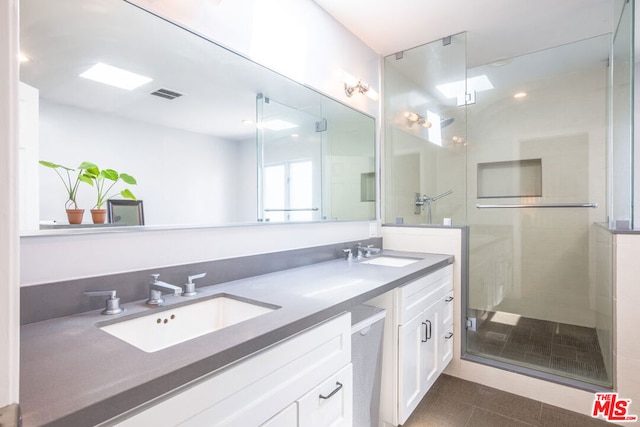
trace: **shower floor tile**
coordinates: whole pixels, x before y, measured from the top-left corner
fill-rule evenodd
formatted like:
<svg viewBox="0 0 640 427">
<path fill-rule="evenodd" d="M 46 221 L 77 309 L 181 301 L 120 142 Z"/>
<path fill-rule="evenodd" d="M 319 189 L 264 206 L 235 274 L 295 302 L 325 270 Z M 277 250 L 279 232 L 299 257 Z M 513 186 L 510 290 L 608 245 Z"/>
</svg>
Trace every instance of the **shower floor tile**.
<svg viewBox="0 0 640 427">
<path fill-rule="evenodd" d="M 589 382 L 607 383 L 608 379 L 595 329 L 529 318 L 521 317 L 513 325 L 491 320 L 496 313 L 489 313 L 488 317 L 480 324 L 476 332 L 468 332 L 467 350 L 471 353 L 522 363 L 542 368 L 546 371 Z"/>
</svg>

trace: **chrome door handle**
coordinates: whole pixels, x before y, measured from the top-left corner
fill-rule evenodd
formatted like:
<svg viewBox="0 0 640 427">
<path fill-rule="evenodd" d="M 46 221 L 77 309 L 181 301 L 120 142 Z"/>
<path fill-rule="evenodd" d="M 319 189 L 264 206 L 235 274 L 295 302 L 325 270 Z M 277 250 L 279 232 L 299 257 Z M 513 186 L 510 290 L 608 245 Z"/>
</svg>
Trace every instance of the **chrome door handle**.
<svg viewBox="0 0 640 427">
<path fill-rule="evenodd" d="M 336 387 L 331 393 L 326 396 L 325 396 L 321 394 L 319 396 L 320 399 L 328 399 L 335 395 L 337 392 L 343 388 L 343 384 L 339 382 L 336 381 Z"/>
<path fill-rule="evenodd" d="M 426 322 L 422 322 L 422 326 L 423 324 L 425 327 L 425 339 L 421 339 L 421 343 L 422 341 L 423 343 L 428 341 L 427 335 L 428 337 L 427 327 L 428 327 Z"/>
<path fill-rule="evenodd" d="M 453 332 L 449 332 L 449 334 L 443 338 L 447 339 L 451 339 L 453 336 L 454 335 Z"/>
<path fill-rule="evenodd" d="M 445 302 L 449 302 L 453 301 L 454 297 L 452 296 L 448 297 L 446 300 L 445 298 Z"/>
<path fill-rule="evenodd" d="M 429 320 L 427 320 L 424 322 L 421 323 L 425 326 L 425 339 L 421 340 L 421 342 L 427 342 L 430 338 L 431 340 L 431 321 Z"/>
</svg>

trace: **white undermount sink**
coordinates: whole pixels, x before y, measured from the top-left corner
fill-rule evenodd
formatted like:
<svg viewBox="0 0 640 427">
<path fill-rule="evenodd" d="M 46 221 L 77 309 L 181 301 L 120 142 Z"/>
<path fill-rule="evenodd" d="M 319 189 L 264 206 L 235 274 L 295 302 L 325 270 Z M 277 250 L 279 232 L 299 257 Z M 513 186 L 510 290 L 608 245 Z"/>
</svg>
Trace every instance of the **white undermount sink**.
<svg viewBox="0 0 640 427">
<path fill-rule="evenodd" d="M 382 255 L 365 261 L 361 261 L 361 264 L 366 264 L 383 266 L 398 267 L 403 267 L 419 261 L 421 259 Z"/>
<path fill-rule="evenodd" d="M 142 316 L 99 327 L 104 331 L 148 353 L 154 352 L 227 327 L 262 315 L 271 312 L 279 307 L 225 294 L 219 294 L 207 299 L 174 308 L 154 310 L 152 313 Z"/>
</svg>

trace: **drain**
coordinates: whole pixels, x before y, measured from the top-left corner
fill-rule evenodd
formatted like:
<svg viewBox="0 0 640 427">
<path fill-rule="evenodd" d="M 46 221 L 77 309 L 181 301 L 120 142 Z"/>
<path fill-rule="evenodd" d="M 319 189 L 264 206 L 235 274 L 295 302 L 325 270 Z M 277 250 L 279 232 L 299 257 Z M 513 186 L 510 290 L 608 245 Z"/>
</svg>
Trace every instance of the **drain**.
<svg viewBox="0 0 640 427">
<path fill-rule="evenodd" d="M 485 336 L 488 338 L 495 340 L 502 341 L 506 341 L 507 339 L 507 335 L 503 333 L 495 332 L 487 332 Z"/>
</svg>

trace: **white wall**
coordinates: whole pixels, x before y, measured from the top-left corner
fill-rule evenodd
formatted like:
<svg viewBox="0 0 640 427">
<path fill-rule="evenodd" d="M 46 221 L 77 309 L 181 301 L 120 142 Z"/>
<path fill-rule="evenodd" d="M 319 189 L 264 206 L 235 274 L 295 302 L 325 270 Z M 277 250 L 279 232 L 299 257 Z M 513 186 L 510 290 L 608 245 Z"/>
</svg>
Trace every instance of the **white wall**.
<svg viewBox="0 0 640 427">
<path fill-rule="evenodd" d="M 364 239 L 369 237 L 369 222 L 322 223 L 318 222 L 301 225 L 271 224 L 260 224 L 238 227 L 214 227 L 168 230 L 150 228 L 135 232 L 95 234 L 85 231 L 78 234 L 23 237 L 21 241 L 21 282 L 23 286 L 153 268 L 244 256 Z"/>
<path fill-rule="evenodd" d="M 637 325 L 640 324 L 640 311 L 637 304 L 640 300 L 640 288 L 637 281 L 640 276 L 640 235 L 633 235 L 619 234 L 614 236 L 614 276 L 615 280 L 614 297 L 615 336 L 614 347 L 614 360 L 617 370 L 616 388 L 621 397 L 632 400 L 633 414 L 640 414 L 640 365 L 640 341 L 638 337 Z"/>
<path fill-rule="evenodd" d="M 635 141 L 640 141 L 640 84 L 637 83 L 640 82 L 640 62 L 636 62 L 634 69 L 634 110 L 633 108 L 634 115 L 633 120 L 635 124 L 633 137 Z M 640 229 L 640 209 L 637 207 L 640 202 L 640 173 L 634 172 L 634 190 L 633 201 L 634 229 Z M 634 165 L 640 165 L 640 149 L 638 149 L 634 141 Z M 636 59 L 640 60 L 640 56 Z"/>
<path fill-rule="evenodd" d="M 18 149 L 18 68 L 17 64 L 18 44 L 18 5 L 16 0 L 0 1 L 0 201 L 0 246 L 0 408 L 18 402 L 19 372 L 19 296 L 18 280 L 19 260 L 17 181 Z"/>
<path fill-rule="evenodd" d="M 84 161 L 95 163 L 102 168 L 111 168 L 134 176 L 139 183 L 132 187 L 120 181 L 111 193 L 120 198 L 119 191 L 127 187 L 144 203 L 145 224 L 154 225 L 185 224 L 224 224 L 255 220 L 256 190 L 239 198 L 243 177 L 254 173 L 255 166 L 255 151 L 250 158 L 254 159 L 254 166 L 244 171 L 241 166 L 241 144 L 209 136 L 117 117 L 53 103 L 42 100 L 40 108 L 40 158 L 74 168 Z M 63 202 L 66 198 L 66 193 L 55 171 L 44 167 L 39 167 L 41 195 L 40 216 L 41 220 L 55 220 L 59 223 L 67 223 Z M 96 203 L 96 188 L 82 183 L 78 193 L 79 208 L 86 210 L 83 222 L 92 223 L 88 210 Z M 249 207 L 250 218 L 246 216 L 246 209 L 238 209 L 235 202 L 239 200 L 253 201 Z"/>
</svg>

